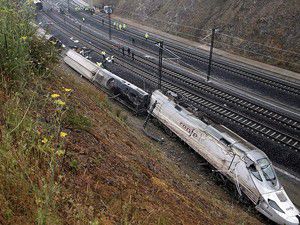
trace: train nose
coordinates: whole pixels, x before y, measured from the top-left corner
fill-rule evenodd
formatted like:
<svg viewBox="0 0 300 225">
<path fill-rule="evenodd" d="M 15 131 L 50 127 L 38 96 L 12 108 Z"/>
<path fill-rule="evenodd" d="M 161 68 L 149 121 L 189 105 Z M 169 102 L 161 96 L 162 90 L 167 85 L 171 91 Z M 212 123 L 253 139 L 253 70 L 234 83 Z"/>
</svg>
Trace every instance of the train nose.
<svg viewBox="0 0 300 225">
<path fill-rule="evenodd" d="M 300 214 L 295 217 L 298 219 L 298 224 L 300 224 Z"/>
<path fill-rule="evenodd" d="M 279 224 L 292 225 L 299 225 L 300 223 L 300 217 L 299 212 L 295 206 L 289 201 L 281 202 L 277 200 L 277 203 L 276 200 L 275 202 L 276 198 L 273 196 L 272 200 L 270 194 L 268 194 L 267 198 L 262 198 L 260 202 L 256 207 L 256 209 L 270 219 Z"/>
<path fill-rule="evenodd" d="M 293 216 L 293 217 L 286 218 L 286 222 L 283 224 L 290 225 L 299 225 L 300 223 L 300 217 L 298 214 L 297 216 Z"/>
</svg>

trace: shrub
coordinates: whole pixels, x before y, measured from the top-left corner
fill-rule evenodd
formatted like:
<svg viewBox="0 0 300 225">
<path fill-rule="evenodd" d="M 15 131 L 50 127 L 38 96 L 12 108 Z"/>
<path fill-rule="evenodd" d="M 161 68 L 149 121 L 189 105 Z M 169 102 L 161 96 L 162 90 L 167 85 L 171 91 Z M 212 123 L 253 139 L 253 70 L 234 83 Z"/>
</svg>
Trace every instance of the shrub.
<svg viewBox="0 0 300 225">
<path fill-rule="evenodd" d="M 90 129 L 91 125 L 91 123 L 90 119 L 84 116 L 77 112 L 73 109 L 72 109 L 70 110 L 69 110 L 64 120 L 64 122 L 65 126 L 73 129 L 86 130 L 86 131 Z"/>
</svg>

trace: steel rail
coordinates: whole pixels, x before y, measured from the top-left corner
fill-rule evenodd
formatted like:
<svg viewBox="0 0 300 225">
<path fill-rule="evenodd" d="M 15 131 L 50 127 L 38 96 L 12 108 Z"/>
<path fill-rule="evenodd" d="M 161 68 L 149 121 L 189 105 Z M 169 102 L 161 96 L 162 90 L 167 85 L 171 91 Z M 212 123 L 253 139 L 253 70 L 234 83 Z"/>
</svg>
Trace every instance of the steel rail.
<svg viewBox="0 0 300 225">
<path fill-rule="evenodd" d="M 268 75 L 264 73 L 256 72 L 254 73 L 248 69 L 243 68 L 237 65 L 231 65 L 227 62 L 225 63 L 215 59 L 213 62 L 213 66 L 217 67 L 223 70 L 225 70 L 238 75 L 245 78 L 258 82 L 263 83 L 263 84 L 280 90 L 286 92 L 296 95 L 300 95 L 300 88 L 295 85 L 289 84 L 285 81 L 281 79 L 277 79 Z M 208 59 L 206 55 L 194 53 L 190 51 L 187 51 L 187 47 L 178 45 L 177 47 L 168 42 L 167 41 L 165 45 L 172 49 L 173 51 L 184 55 L 194 60 L 199 61 L 206 64 L 208 63 Z M 144 40 L 140 33 L 132 30 L 122 30 L 123 34 L 124 33 L 132 34 L 140 40 Z M 151 41 L 155 44 L 158 40 L 154 39 L 150 37 L 147 41 Z M 90 17 L 90 19 L 98 20 L 94 17 Z M 106 18 L 100 17 L 102 18 L 106 20 Z"/>
<path fill-rule="evenodd" d="M 216 103 L 211 100 L 205 98 L 196 93 L 187 90 L 179 86 L 179 87 L 163 79 L 163 84 L 168 84 L 171 88 L 170 90 L 174 91 L 184 96 L 192 102 L 202 109 L 206 111 L 209 109 L 211 112 L 216 113 L 220 116 L 241 125 L 247 129 L 249 129 L 266 137 L 276 142 L 289 147 L 297 151 L 300 149 L 300 144 L 298 140 L 285 133 L 277 131 L 276 129 L 272 128 L 265 124 L 263 124 L 251 118 L 244 116 L 242 116 L 237 112 L 231 109 L 224 107 L 224 105 Z M 75 36 L 80 37 L 81 40 L 85 40 L 86 36 L 84 36 L 80 33 L 74 33 L 69 30 L 68 32 Z M 93 47 L 97 51 L 101 50 L 98 46 L 86 40 L 86 44 Z M 156 77 L 154 74 L 150 73 L 144 69 L 148 75 Z M 128 61 L 123 59 L 123 64 L 128 64 Z M 136 65 L 129 63 L 132 66 L 136 68 Z M 122 58 L 115 57 L 119 60 L 122 61 Z M 61 28 L 60 30 L 64 33 L 66 32 Z M 110 47 L 112 45 L 105 45 Z M 63 27 L 66 29 L 66 26 Z"/>
</svg>

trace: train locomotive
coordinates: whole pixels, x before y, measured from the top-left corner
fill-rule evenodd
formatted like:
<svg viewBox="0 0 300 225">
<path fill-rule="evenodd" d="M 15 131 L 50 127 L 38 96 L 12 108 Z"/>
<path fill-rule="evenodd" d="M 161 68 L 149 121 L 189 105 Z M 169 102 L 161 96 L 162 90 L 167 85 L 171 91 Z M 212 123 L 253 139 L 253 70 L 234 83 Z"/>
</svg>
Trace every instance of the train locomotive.
<svg viewBox="0 0 300 225">
<path fill-rule="evenodd" d="M 270 219 L 279 224 L 292 225 L 300 224 L 300 217 L 299 212 L 287 195 L 284 189 L 280 184 L 272 165 L 266 154 L 224 126 L 213 123 L 207 123 L 207 120 L 201 120 L 192 113 L 178 104 L 171 98 L 158 91 L 153 91 L 149 107 L 149 113 L 157 119 L 205 159 L 222 174 L 235 184 L 239 193 L 243 192 L 255 205 L 256 209 Z"/>
<path fill-rule="evenodd" d="M 300 217 L 299 212 L 287 195 L 284 189 L 279 182 L 271 162 L 265 153 L 254 146 L 230 130 L 223 126 L 215 123 L 207 119 L 201 119 L 182 105 L 176 101 L 176 94 L 166 95 L 158 90 L 154 91 L 151 95 L 136 86 L 101 68 L 74 51 L 70 50 L 64 59 L 66 63 L 90 81 L 127 98 L 127 101 L 139 108 L 148 108 L 148 113 L 169 129 L 212 165 L 218 171 L 235 184 L 237 190 L 240 194 L 244 193 L 253 203 L 258 211 L 271 220 L 279 224 L 292 225 L 296 225 L 300 223 Z"/>
</svg>

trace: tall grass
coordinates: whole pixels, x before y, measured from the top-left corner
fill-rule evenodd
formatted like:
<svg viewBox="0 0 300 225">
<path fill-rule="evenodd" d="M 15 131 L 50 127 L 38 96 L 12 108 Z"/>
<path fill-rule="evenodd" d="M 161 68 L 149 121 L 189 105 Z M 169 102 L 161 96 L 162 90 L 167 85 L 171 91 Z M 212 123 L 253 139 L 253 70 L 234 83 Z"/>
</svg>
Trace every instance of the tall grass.
<svg viewBox="0 0 300 225">
<path fill-rule="evenodd" d="M 51 67 L 57 60 L 57 52 L 51 44 L 38 39 L 34 36 L 35 28 L 31 25 L 34 18 L 34 9 L 30 1 L 8 0 L 0 0 L 0 72 L 1 76 L 0 91 L 0 216 L 0 224 L 59 224 L 60 222 L 57 212 L 56 199 L 60 191 L 58 179 L 62 159 L 65 133 L 62 133 L 62 120 L 66 111 L 63 103 L 67 101 L 69 94 L 64 90 L 60 90 L 60 96 L 55 99 L 51 97 L 46 88 L 47 80 L 51 79 Z"/>
</svg>

